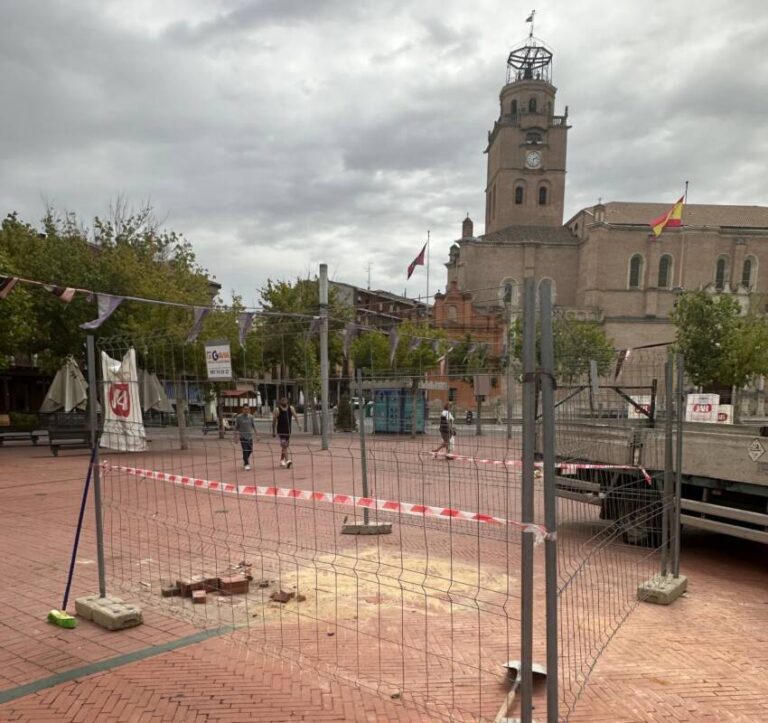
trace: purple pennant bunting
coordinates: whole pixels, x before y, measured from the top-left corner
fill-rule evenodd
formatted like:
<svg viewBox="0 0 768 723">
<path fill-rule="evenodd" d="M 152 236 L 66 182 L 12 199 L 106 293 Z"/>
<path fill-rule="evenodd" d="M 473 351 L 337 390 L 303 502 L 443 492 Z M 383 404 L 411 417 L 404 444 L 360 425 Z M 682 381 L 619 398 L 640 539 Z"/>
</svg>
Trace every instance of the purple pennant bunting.
<svg viewBox="0 0 768 723">
<path fill-rule="evenodd" d="M 44 288 L 56 297 L 60 301 L 65 304 L 70 303 L 74 297 L 76 292 L 76 289 L 69 287 L 62 287 L 54 285 L 49 285 L 45 284 Z"/>
<path fill-rule="evenodd" d="M 421 340 L 420 338 L 412 337 L 409 341 L 408 347 L 408 351 L 410 352 L 416 349 L 421 344 Z"/>
<path fill-rule="evenodd" d="M 192 343 L 196 340 L 202 328 L 202 325 L 204 320 L 210 312 L 210 309 L 206 307 L 194 307 L 194 319 L 193 326 L 186 339 L 186 343 Z"/>
<path fill-rule="evenodd" d="M 393 328 L 390 332 L 389 341 L 389 361 L 391 367 L 394 363 L 395 356 L 399 340 L 399 334 L 397 329 Z"/>
<path fill-rule="evenodd" d="M 321 321 L 319 317 L 314 317 L 310 324 L 306 336 L 307 341 L 314 335 L 319 334 L 321 326 Z"/>
<path fill-rule="evenodd" d="M 18 281 L 18 277 L 12 277 L 0 276 L 0 300 L 6 299 Z"/>
<path fill-rule="evenodd" d="M 631 350 L 629 349 L 619 350 L 614 376 L 614 383 L 619 375 L 625 361 L 630 355 Z"/>
<path fill-rule="evenodd" d="M 255 316 L 254 312 L 243 312 L 238 314 L 237 319 L 237 323 L 239 334 L 239 342 L 241 347 L 244 346 L 245 338 L 252 326 Z"/>
<path fill-rule="evenodd" d="M 432 345 L 432 349 L 435 354 L 439 354 L 440 344 L 440 340 L 433 340 Z"/>
<path fill-rule="evenodd" d="M 106 294 L 96 294 L 99 317 L 98 318 L 80 325 L 80 328 L 88 330 L 97 329 L 107 320 L 123 301 L 125 297 Z"/>
<path fill-rule="evenodd" d="M 357 325 L 353 322 L 345 324 L 345 327 L 343 339 L 343 354 L 346 359 L 348 357 L 350 344 L 357 331 Z"/>
</svg>

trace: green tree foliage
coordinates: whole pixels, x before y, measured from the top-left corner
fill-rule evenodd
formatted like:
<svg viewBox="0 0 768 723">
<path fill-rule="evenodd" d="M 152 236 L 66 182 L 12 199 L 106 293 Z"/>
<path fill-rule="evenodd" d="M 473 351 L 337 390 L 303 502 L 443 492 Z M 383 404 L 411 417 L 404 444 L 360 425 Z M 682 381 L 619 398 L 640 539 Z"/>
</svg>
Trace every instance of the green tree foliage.
<svg viewBox="0 0 768 723">
<path fill-rule="evenodd" d="M 366 331 L 356 338 L 350 346 L 350 356 L 356 368 L 365 370 L 369 374 L 380 374 L 389 370 L 389 338 L 380 332 L 374 331 Z"/>
<path fill-rule="evenodd" d="M 150 207 L 133 214 L 119 201 L 107 219 L 96 218 L 90 232 L 72 214 L 56 215 L 52 210 L 46 214 L 40 231 L 11 213 L 0 225 L 0 272 L 66 287 L 82 288 L 105 293 L 201 305 L 211 305 L 209 274 L 197 264 L 189 243 L 177 233 L 162 229 L 154 219 Z M 80 293 L 66 306 L 43 289 L 19 285 L 0 305 L 4 348 L 27 354 L 36 354 L 42 366 L 49 369 L 59 366 L 69 354 L 82 360 L 85 334 L 78 326 L 97 316 L 96 304 Z M 188 309 L 126 301 L 97 332 L 100 337 L 121 334 L 137 336 L 162 335 L 166 338 L 183 340 L 191 325 L 191 315 Z"/>
<path fill-rule="evenodd" d="M 446 343 L 444 331 L 423 324 L 406 321 L 398 326 L 399 341 L 395 355 L 395 368 L 399 373 L 421 374 L 437 366 L 439 357 L 445 352 Z M 433 344 L 434 340 L 438 342 L 436 350 Z"/>
<path fill-rule="evenodd" d="M 555 374 L 558 381 L 564 383 L 571 383 L 588 373 L 591 360 L 596 360 L 600 376 L 607 374 L 615 357 L 615 350 L 613 344 L 599 324 L 592 322 L 555 318 L 553 322 L 553 339 Z M 518 319 L 515 326 L 514 341 L 514 357 L 522 364 L 522 320 Z M 537 324 L 536 336 L 537 356 L 540 351 L 540 329 Z"/>
<path fill-rule="evenodd" d="M 765 318 L 750 311 L 743 315 L 739 302 L 730 295 L 713 295 L 704 291 L 685 292 L 680 296 L 671 317 L 676 327 L 676 348 L 685 358 L 686 370 L 693 383 L 701 387 L 743 386 L 757 375 L 768 374 L 768 325 Z"/>
<path fill-rule="evenodd" d="M 259 291 L 266 315 L 261 318 L 258 331 L 262 338 L 264 367 L 281 367 L 284 378 L 289 376 L 294 379 L 306 379 L 309 393 L 318 394 L 320 387 L 320 365 L 319 326 L 313 329 L 312 320 L 319 317 L 319 279 L 305 279 L 297 278 L 295 282 L 268 280 L 266 286 Z M 334 288 L 329 288 L 329 363 L 332 367 L 343 363 L 343 341 L 341 333 L 345 322 L 351 318 L 352 310 L 340 302 Z"/>
</svg>

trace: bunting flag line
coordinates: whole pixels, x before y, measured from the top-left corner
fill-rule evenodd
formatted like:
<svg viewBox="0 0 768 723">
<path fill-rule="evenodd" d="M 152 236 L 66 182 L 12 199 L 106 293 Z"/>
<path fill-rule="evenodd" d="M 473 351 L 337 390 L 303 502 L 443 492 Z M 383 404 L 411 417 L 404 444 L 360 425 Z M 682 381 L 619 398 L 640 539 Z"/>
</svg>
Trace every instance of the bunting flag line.
<svg viewBox="0 0 768 723">
<path fill-rule="evenodd" d="M 680 198 L 669 211 L 650 222 L 651 229 L 656 239 L 660 236 L 664 229 L 669 228 L 682 227 L 682 217 L 685 195 Z"/>
<path fill-rule="evenodd" d="M 74 297 L 76 292 L 75 288 L 52 285 L 47 284 L 43 287 L 64 304 L 70 303 Z"/>
<path fill-rule="evenodd" d="M 409 341 L 408 346 L 408 351 L 410 352 L 416 349 L 420 345 L 422 340 L 420 338 L 416 337 L 412 337 Z"/>
<path fill-rule="evenodd" d="M 211 310 L 206 307 L 194 307 L 194 320 L 193 325 L 186 339 L 186 343 L 191 343 L 196 341 L 201 330 L 203 322 Z"/>
<path fill-rule="evenodd" d="M 237 315 L 237 322 L 240 346 L 243 347 L 245 343 L 245 338 L 253 325 L 255 314 L 252 312 L 242 312 Z"/>
<path fill-rule="evenodd" d="M 389 341 L 389 363 L 391 367 L 394 363 L 394 361 L 399 339 L 399 334 L 397 329 L 393 328 L 390 332 Z"/>
<path fill-rule="evenodd" d="M 106 294 L 96 294 L 99 317 L 98 318 L 80 325 L 80 328 L 88 330 L 98 328 L 107 320 L 123 301 L 125 297 Z"/>
<path fill-rule="evenodd" d="M 630 357 L 631 349 L 625 349 L 619 351 L 614 376 L 614 382 L 617 380 L 620 373 L 623 365 L 626 359 Z"/>
<path fill-rule="evenodd" d="M 435 354 L 438 354 L 440 349 L 440 340 L 433 340 L 432 343 L 432 349 Z"/>
<path fill-rule="evenodd" d="M 19 280 L 19 277 L 12 277 L 0 276 L 0 300 L 5 300 Z"/>
<path fill-rule="evenodd" d="M 314 317 L 310 324 L 306 335 L 306 339 L 310 339 L 313 335 L 319 334 L 321 322 L 318 317 Z"/>
<path fill-rule="evenodd" d="M 407 280 L 409 280 L 415 269 L 417 265 L 425 265 L 425 255 L 427 244 L 425 243 L 421 251 L 411 263 L 408 267 L 407 274 Z"/>
<path fill-rule="evenodd" d="M 357 331 L 357 326 L 354 322 L 350 322 L 345 325 L 344 333 L 343 338 L 343 354 L 345 358 L 348 358 L 350 344 Z"/>
</svg>

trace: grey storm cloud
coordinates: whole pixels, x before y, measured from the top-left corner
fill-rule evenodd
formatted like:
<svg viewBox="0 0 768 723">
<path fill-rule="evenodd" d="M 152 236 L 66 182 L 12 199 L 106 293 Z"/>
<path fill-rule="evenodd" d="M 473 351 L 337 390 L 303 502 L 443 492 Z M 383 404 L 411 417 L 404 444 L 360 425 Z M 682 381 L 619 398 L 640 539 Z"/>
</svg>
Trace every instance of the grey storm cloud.
<svg viewBox="0 0 768 723">
<path fill-rule="evenodd" d="M 338 280 L 364 284 L 370 263 L 373 285 L 417 295 L 426 291 L 423 269 L 406 284 L 405 269 L 431 230 L 431 291 L 445 283 L 443 261 L 467 211 L 474 218 L 476 234 L 483 231 L 486 135 L 496 117 L 508 51 L 527 34 L 527 12 L 499 0 L 420 0 L 183 0 L 118 2 L 110 0 L 5 0 L 0 6 L 0 213 L 15 210 L 32 223 L 43 215 L 43 199 L 87 219 L 104 212 L 117 195 L 137 205 L 150 200 L 160 217 L 191 240 L 202 263 L 230 290 L 251 302 L 265 279 L 302 276 L 325 261 Z M 768 14 L 760 0 L 705 0 L 604 2 L 543 0 L 537 6 L 536 34 L 553 48 L 559 113 L 568 105 L 570 125 L 566 217 L 597 200 L 673 201 L 689 179 L 692 202 L 767 204 Z"/>
</svg>

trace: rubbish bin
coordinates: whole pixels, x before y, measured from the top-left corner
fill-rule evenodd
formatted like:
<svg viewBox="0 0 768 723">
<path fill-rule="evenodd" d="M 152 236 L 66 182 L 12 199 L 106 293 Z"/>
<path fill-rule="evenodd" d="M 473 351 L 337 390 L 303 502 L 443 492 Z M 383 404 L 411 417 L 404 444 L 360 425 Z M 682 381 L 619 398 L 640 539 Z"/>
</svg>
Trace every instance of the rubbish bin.
<svg viewBox="0 0 768 723">
<path fill-rule="evenodd" d="M 473 423 L 474 415 L 473 411 L 471 410 L 467 410 L 466 414 L 465 421 L 467 425 L 471 425 Z"/>
</svg>

